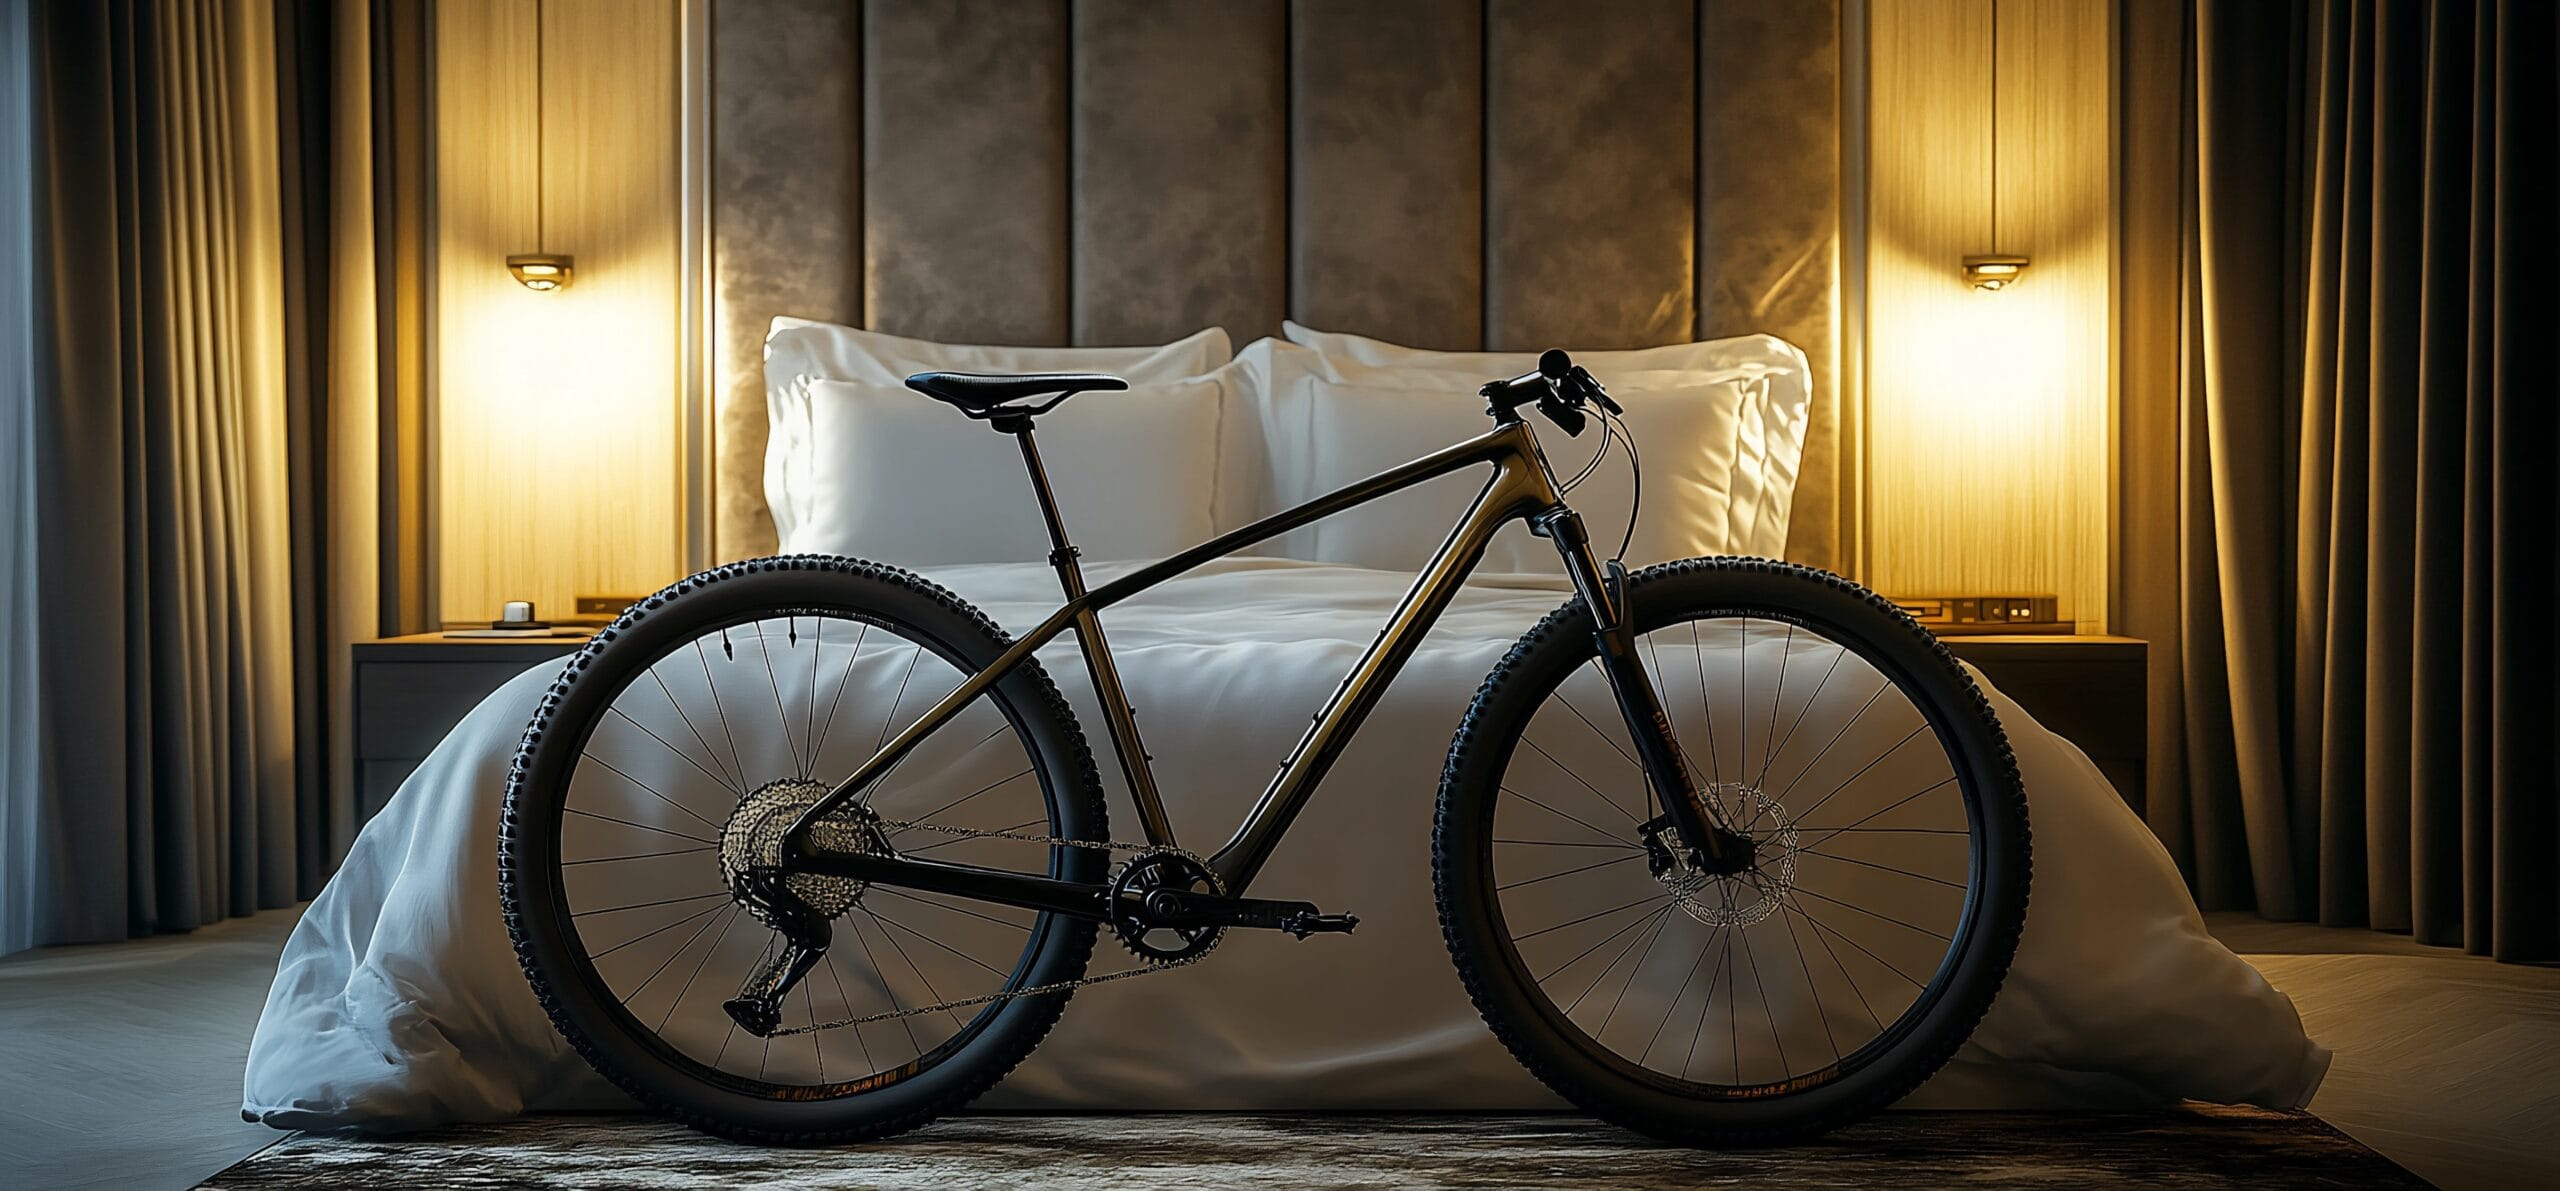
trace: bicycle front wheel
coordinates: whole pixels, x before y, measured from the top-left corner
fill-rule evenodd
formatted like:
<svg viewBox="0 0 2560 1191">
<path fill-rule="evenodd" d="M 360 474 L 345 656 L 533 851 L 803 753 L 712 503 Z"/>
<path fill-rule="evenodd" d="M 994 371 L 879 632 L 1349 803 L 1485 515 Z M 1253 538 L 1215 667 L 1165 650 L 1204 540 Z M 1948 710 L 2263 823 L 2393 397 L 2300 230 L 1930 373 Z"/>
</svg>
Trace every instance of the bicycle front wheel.
<svg viewBox="0 0 2560 1191">
<path fill-rule="evenodd" d="M 733 564 L 690 578 L 638 605 L 569 661 L 526 732 L 509 782 L 501 836 L 502 897 L 517 956 L 552 1022 L 590 1064 L 633 1096 L 704 1130 L 755 1142 L 846 1141 L 887 1135 L 929 1121 L 981 1094 L 1030 1052 L 1058 1017 L 1067 992 L 1016 993 L 1081 977 L 1096 933 L 1092 922 L 810 873 L 782 878 L 795 899 L 832 923 L 833 944 L 778 1005 L 778 1027 L 753 1035 L 722 1007 L 784 944 L 756 900 L 741 895 L 736 874 L 778 863 L 781 833 L 830 787 L 1004 651 L 1002 631 L 947 592 L 903 571 L 844 558 L 792 557 Z M 1026 660 L 820 825 L 858 848 L 1099 883 L 1105 854 L 1044 841 L 1106 839 L 1101 788 L 1086 743 L 1049 677 Z"/>
<path fill-rule="evenodd" d="M 1556 1091 L 1607 1120 L 1689 1144 L 1766 1144 L 1812 1135 L 1885 1107 L 1934 1073 L 1969 1035 L 1998 991 L 2024 923 L 2030 860 L 2024 795 L 2006 739 L 1979 690 L 1942 645 L 1888 603 L 1839 577 L 1783 563 L 1725 557 L 1666 564 L 1635 575 L 1627 595 L 1641 654 L 1699 787 L 1724 823 L 1751 843 L 1747 854 L 1699 864 L 1660 826 L 1665 807 L 1646 779 L 1595 653 L 1591 616 L 1578 600 L 1553 613 L 1514 648 L 1482 688 L 1458 733 L 1443 779 L 1434 844 L 1436 892 L 1449 949 L 1483 1017 L 1521 1062 Z"/>
</svg>

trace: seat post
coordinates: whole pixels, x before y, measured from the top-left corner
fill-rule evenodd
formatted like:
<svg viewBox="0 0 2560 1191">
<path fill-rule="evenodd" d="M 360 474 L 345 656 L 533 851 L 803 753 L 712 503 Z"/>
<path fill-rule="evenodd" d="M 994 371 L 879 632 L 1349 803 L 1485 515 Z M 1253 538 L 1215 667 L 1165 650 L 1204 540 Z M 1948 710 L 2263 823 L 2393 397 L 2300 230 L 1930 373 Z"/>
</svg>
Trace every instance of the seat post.
<svg viewBox="0 0 2560 1191">
<path fill-rule="evenodd" d="M 1079 598 L 1086 592 L 1078 561 L 1080 551 L 1069 542 L 1066 529 L 1042 460 L 1033 439 L 1032 420 L 1027 414 L 995 418 L 991 422 L 992 427 L 1017 439 L 1053 547 L 1049 561 L 1058 574 L 1067 599 Z"/>
</svg>

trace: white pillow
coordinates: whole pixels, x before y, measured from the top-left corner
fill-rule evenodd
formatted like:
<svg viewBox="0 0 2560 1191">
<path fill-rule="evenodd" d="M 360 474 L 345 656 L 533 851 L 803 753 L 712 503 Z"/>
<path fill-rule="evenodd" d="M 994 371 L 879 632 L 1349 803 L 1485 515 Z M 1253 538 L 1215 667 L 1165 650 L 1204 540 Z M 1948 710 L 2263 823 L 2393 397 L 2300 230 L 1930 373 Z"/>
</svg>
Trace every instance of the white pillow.
<svg viewBox="0 0 2560 1191">
<path fill-rule="evenodd" d="M 814 441 L 809 386 L 820 381 L 855 382 L 888 388 L 901 386 L 906 375 L 928 371 L 1018 372 L 1093 371 L 1118 375 L 1136 385 L 1166 384 L 1200 378 L 1227 363 L 1232 354 L 1227 333 L 1215 326 L 1168 344 L 1151 346 L 1067 348 L 945 344 L 789 317 L 774 319 L 766 343 L 765 368 L 769 433 L 765 479 L 768 502 L 784 547 L 799 538 L 799 527 L 821 512 L 816 506 L 819 455 Z M 911 393 L 907 394 L 965 428 L 989 433 L 953 410 Z M 1073 399 L 1070 404 L 1112 399 L 1116 394 L 1090 394 Z"/>
<path fill-rule="evenodd" d="M 1747 386 L 1730 379 L 1686 387 L 1649 390 L 1625 395 L 1627 428 L 1644 450 L 1643 508 L 1625 558 L 1630 566 L 1733 551 L 1749 530 L 1734 517 L 1759 506 L 1755 469 L 1737 465 L 1761 453 L 1756 433 L 1742 416 Z M 1358 387 L 1317 380 L 1307 387 L 1307 459 L 1275 461 L 1280 470 L 1304 471 L 1317 491 L 1331 490 L 1484 432 L 1491 426 L 1472 393 L 1446 394 L 1419 388 Z M 1318 561 L 1388 569 L 1415 569 L 1444 539 L 1485 484 L 1487 471 L 1471 468 L 1318 522 L 1313 528 L 1312 557 Z M 1615 451 L 1569 498 L 1604 558 L 1615 552 L 1627 526 L 1632 488 L 1625 454 Z M 1562 572 L 1553 544 L 1515 525 L 1496 536 L 1479 568 L 1483 572 Z M 1540 441 L 1559 482 L 1572 478 L 1601 447 L 1597 422 L 1577 438 L 1541 424 Z"/>
<path fill-rule="evenodd" d="M 1343 349 L 1340 355 L 1284 340 L 1264 339 L 1247 346 L 1221 374 L 1239 416 L 1231 416 L 1221 484 L 1231 493 L 1251 493 L 1256 516 L 1304 502 L 1331 489 L 1316 472 L 1314 385 L 1327 382 L 1357 390 L 1432 394 L 1473 417 L 1471 435 L 1488 426 L 1475 390 L 1483 381 L 1528 370 L 1536 361 L 1529 353 L 1428 353 L 1352 336 L 1327 336 L 1289 323 L 1290 334 L 1321 339 Z M 1649 395 L 1728 386 L 1739 409 L 1722 509 L 1697 509 L 1720 552 L 1778 557 L 1783 553 L 1808 413 L 1809 375 L 1801 352 L 1775 337 L 1754 336 L 1632 352 L 1595 352 L 1581 357 L 1624 406 L 1650 404 Z M 1651 467 L 1720 466 L 1713 461 L 1679 460 L 1687 442 L 1667 426 L 1644 432 Z M 1328 560 L 1316 543 L 1320 526 L 1283 534 L 1269 552 L 1307 560 Z M 1589 447 L 1568 451 L 1562 432 L 1541 423 L 1539 428 L 1563 479 L 1577 470 Z M 1418 560 L 1440 541 L 1437 528 L 1427 543 L 1408 544 L 1402 554 Z M 1357 358 L 1375 348 L 1408 362 L 1382 365 Z M 1599 489 L 1586 487 L 1580 507 L 1588 520 Z M 1624 467 L 1622 461 L 1604 465 L 1603 473 Z"/>
<path fill-rule="evenodd" d="M 1016 440 L 937 401 L 902 387 L 816 379 L 804 384 L 810 464 L 798 490 L 803 509 L 782 534 L 783 551 L 848 555 L 913 568 L 984 562 L 1041 561 L 1050 545 Z M 1080 394 L 1037 420 L 1037 441 L 1071 538 L 1089 560 L 1154 559 L 1177 552 L 1214 535 L 1210 510 L 1217 469 L 1221 387 L 1211 379 Z"/>
</svg>

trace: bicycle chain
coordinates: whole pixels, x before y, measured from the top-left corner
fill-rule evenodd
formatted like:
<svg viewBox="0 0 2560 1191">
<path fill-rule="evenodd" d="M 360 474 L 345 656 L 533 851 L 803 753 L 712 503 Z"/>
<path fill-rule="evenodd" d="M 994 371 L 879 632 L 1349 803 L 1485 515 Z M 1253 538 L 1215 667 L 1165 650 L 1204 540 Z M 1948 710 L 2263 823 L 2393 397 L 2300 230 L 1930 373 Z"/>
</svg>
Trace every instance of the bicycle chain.
<svg viewBox="0 0 2560 1191">
<path fill-rule="evenodd" d="M 1019 998 L 1071 991 L 1081 987 L 1166 972 L 1197 963 L 1215 950 L 1215 940 L 1209 947 L 1194 955 L 1174 960 L 1152 962 L 1138 968 L 930 1004 L 776 1030 L 772 1037 L 796 1036 L 821 1031 L 925 1015 Z M 1103 851 L 1156 852 L 1177 855 L 1205 865 L 1205 859 L 1184 849 L 1114 841 L 1091 841 L 1033 835 L 1021 832 L 969 829 L 934 823 L 883 819 L 876 824 L 890 835 L 911 829 L 969 838 L 987 838 Z"/>
</svg>

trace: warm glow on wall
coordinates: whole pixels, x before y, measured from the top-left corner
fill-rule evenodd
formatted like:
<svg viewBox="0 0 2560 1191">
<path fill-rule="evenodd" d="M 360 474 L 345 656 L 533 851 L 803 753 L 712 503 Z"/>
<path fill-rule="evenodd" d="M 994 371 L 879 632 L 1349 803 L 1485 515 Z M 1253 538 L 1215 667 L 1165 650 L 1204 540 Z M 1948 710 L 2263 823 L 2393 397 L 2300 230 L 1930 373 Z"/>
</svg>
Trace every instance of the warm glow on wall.
<svg viewBox="0 0 2560 1191">
<path fill-rule="evenodd" d="M 533 600 L 544 613 L 566 612 L 576 595 L 646 592 L 677 578 L 681 568 L 677 336 L 680 238 L 675 3 L 616 0 L 445 0 L 437 6 L 436 572 L 442 620 L 490 620 L 505 600 Z M 537 11 L 548 27 L 542 70 L 531 69 Z M 567 257 L 523 248 L 576 246 L 575 285 Z M 538 118 L 578 135 L 539 138 Z"/>
<path fill-rule="evenodd" d="M 1905 432 L 1922 456 L 1950 460 L 1964 473 L 1967 459 L 2033 468 L 2037 461 L 2028 458 L 2076 408 L 2094 396 L 2078 388 L 2069 351 L 2073 310 L 2065 294 L 2041 277 L 2038 284 L 1994 293 L 1948 278 L 1932 300 L 1912 302 L 1898 317 L 1905 339 L 1885 382 L 1899 400 L 1925 413 L 1911 419 Z M 1923 262 L 1906 261 L 1902 267 L 1925 269 Z M 2103 407 L 2103 392 L 2093 397 Z"/>
<path fill-rule="evenodd" d="M 2083 632 L 2105 629 L 2111 453 L 2108 343 L 2112 184 L 2107 54 L 2109 5 L 2070 0 L 1998 0 L 1999 68 L 1991 69 L 1993 0 L 1879 0 L 1872 6 L 1867 309 L 1866 579 L 1883 592 L 1908 595 L 2052 592 Z M 1985 274 L 1983 264 L 2018 266 Z"/>
</svg>

